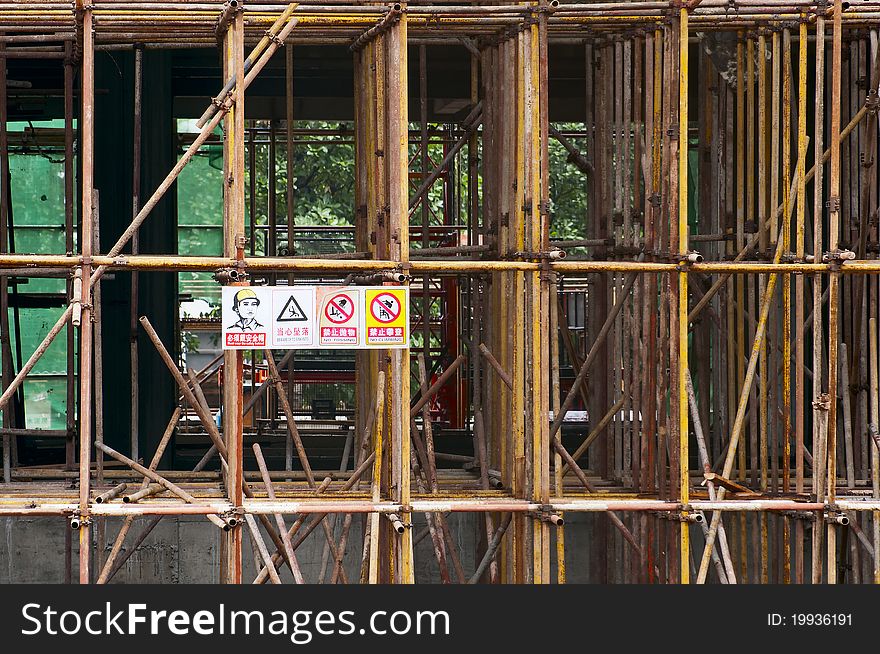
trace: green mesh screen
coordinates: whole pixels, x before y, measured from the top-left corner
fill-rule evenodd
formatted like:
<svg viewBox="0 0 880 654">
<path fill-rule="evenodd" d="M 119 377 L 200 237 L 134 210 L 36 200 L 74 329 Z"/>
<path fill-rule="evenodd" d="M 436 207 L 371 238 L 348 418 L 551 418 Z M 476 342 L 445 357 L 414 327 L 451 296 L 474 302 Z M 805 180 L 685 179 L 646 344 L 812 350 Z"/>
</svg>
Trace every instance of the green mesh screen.
<svg viewBox="0 0 880 654">
<path fill-rule="evenodd" d="M 16 253 L 47 254 L 65 254 L 64 214 L 63 120 L 32 123 L 10 122 L 7 127 L 10 135 L 11 216 L 9 250 Z M 26 428 L 61 429 L 65 428 L 66 396 L 65 389 L 67 374 L 66 335 L 63 331 L 39 360 L 24 385 Z M 61 315 L 63 308 L 47 308 L 9 309 L 10 337 L 14 362 L 17 358 L 26 361 Z M 64 279 L 11 278 L 9 290 L 11 299 L 18 293 L 35 296 L 66 293 Z M 39 144 L 31 135 L 31 127 L 40 133 Z"/>
</svg>

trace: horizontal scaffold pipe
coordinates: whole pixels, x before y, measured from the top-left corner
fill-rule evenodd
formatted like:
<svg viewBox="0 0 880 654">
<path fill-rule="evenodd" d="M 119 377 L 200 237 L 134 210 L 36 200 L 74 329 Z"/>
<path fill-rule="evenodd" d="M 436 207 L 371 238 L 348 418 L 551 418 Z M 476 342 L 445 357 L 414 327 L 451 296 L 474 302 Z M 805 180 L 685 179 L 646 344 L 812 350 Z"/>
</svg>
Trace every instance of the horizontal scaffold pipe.
<svg viewBox="0 0 880 654">
<path fill-rule="evenodd" d="M 121 42 L 142 38 L 138 35 L 174 35 L 178 39 L 170 47 L 192 38 L 182 38 L 182 29 L 213 39 L 218 20 L 218 5 L 205 2 L 176 2 L 142 0 L 138 2 L 91 2 L 92 11 L 99 26 L 97 34 L 100 38 L 114 38 Z M 535 7 L 523 5 L 439 5 L 406 3 L 410 29 L 428 34 L 454 29 L 473 33 L 492 33 L 500 27 L 522 25 L 533 18 Z M 557 4 L 555 0 L 548 5 L 550 37 L 556 34 L 576 34 L 585 26 L 614 29 L 660 23 L 666 19 L 671 5 L 667 2 L 612 2 L 581 4 L 569 3 Z M 691 19 L 696 27 L 703 29 L 734 29 L 760 25 L 777 26 L 806 17 L 814 21 L 817 12 L 826 5 L 814 2 L 783 2 L 775 0 L 737 0 L 735 12 L 731 12 L 728 0 L 703 1 L 690 7 Z M 355 32 L 352 38 L 376 26 L 376 17 L 389 13 L 387 7 L 349 2 L 342 4 L 326 1 L 318 3 L 299 2 L 294 14 L 306 30 L 317 30 L 327 37 L 344 32 Z M 56 29 L 75 25 L 76 18 L 69 3 L 0 1 L 0 31 L 39 26 L 48 29 Z M 265 30 L 289 6 L 281 2 L 257 3 L 250 0 L 245 10 L 245 26 L 250 36 L 262 37 Z M 870 26 L 880 17 L 880 4 L 872 0 L 852 4 L 843 12 L 842 23 L 847 28 Z"/>
<path fill-rule="evenodd" d="M 208 271 L 231 267 L 252 271 L 344 272 L 349 271 L 408 270 L 418 273 L 474 273 L 500 271 L 531 271 L 543 269 L 543 264 L 533 261 L 514 260 L 506 261 L 447 259 L 438 259 L 403 262 L 388 260 L 372 260 L 310 259 L 271 257 L 257 257 L 240 260 L 225 257 L 164 255 L 120 255 L 115 257 L 99 255 L 90 257 L 90 264 L 113 270 Z M 811 274 L 835 272 L 854 274 L 880 274 L 880 259 L 846 260 L 834 263 L 708 262 L 689 264 L 625 261 L 568 261 L 551 261 L 547 265 L 558 273 L 638 272 L 645 273 L 694 272 L 706 274 L 751 274 L 766 273 L 789 274 Z M 73 268 L 85 264 L 83 258 L 78 256 L 34 254 L 1 254 L 0 263 L 6 274 L 27 277 L 30 268 Z"/>
<path fill-rule="evenodd" d="M 416 513 L 511 512 L 533 512 L 543 510 L 575 512 L 643 512 L 647 511 L 678 512 L 684 509 L 680 503 L 661 500 L 643 499 L 572 499 L 554 498 L 546 505 L 525 500 L 509 499 L 459 499 L 434 498 L 413 500 L 408 507 L 389 501 L 380 501 L 343 499 L 339 501 L 313 500 L 277 500 L 247 499 L 243 502 L 242 512 L 254 515 L 285 514 L 379 513 L 388 514 L 404 511 Z M 756 512 L 793 511 L 855 511 L 859 512 L 880 510 L 880 500 L 874 498 L 858 499 L 838 498 L 833 507 L 824 503 L 780 499 L 718 500 L 692 500 L 687 507 L 689 511 Z M 229 514 L 234 508 L 227 500 L 204 500 L 197 504 L 185 504 L 179 501 L 155 500 L 135 504 L 113 503 L 92 503 L 89 513 L 96 516 L 183 515 Z M 18 497 L 16 503 L 6 502 L 0 505 L 0 517 L 73 516 L 79 509 L 79 502 L 39 502 L 29 497 L 26 504 Z"/>
</svg>

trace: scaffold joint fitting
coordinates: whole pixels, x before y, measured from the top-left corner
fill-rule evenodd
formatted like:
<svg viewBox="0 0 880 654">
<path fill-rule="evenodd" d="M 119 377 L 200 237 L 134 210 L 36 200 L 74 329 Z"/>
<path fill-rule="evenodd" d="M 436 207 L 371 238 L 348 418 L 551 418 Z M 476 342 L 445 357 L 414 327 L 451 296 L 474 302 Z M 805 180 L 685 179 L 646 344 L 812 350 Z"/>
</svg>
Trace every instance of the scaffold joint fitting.
<svg viewBox="0 0 880 654">
<path fill-rule="evenodd" d="M 216 270 L 213 277 L 213 279 L 222 285 L 227 285 L 244 281 L 249 276 L 245 270 L 238 268 L 225 268 Z"/>
<path fill-rule="evenodd" d="M 865 103 L 865 107 L 867 112 L 873 115 L 877 113 L 880 108 L 880 97 L 875 89 L 871 89 L 866 97 Z"/>
</svg>

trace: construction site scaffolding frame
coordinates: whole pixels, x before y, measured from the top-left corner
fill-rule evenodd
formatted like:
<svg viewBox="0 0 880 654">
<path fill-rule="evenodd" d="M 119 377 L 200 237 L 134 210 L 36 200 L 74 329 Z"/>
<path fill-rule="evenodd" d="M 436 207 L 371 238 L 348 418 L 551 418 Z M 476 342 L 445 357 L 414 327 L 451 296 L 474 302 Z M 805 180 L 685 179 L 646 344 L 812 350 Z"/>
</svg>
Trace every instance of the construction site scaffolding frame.
<svg viewBox="0 0 880 654">
<path fill-rule="evenodd" d="M 106 582 L 119 567 L 120 537 L 100 571 L 92 565 L 92 526 L 106 517 L 148 516 L 204 515 L 222 531 L 221 579 L 241 584 L 243 533 L 248 528 L 263 565 L 257 582 L 276 581 L 282 563 L 299 579 L 295 548 L 320 526 L 342 581 L 344 549 L 324 519 L 328 515 L 368 514 L 360 581 L 414 583 L 413 514 L 425 514 L 439 567 L 456 556 L 446 514 L 469 511 L 485 516 L 481 563 L 471 580 L 550 584 L 553 565 L 564 582 L 564 513 L 601 512 L 622 536 L 620 566 L 638 581 L 706 582 L 712 561 L 721 582 L 769 577 L 767 513 L 781 517 L 780 581 L 806 581 L 803 543 L 797 542 L 792 576 L 790 528 L 803 540 L 805 519 L 813 521 L 811 581 L 835 583 L 839 570 L 837 539 L 851 530 L 872 561 L 872 581 L 880 583 L 880 491 L 878 487 L 877 282 L 880 260 L 867 257 L 870 236 L 876 241 L 877 22 L 880 4 L 722 0 L 570 4 L 542 1 L 502 5 L 435 5 L 424 3 L 139 2 L 43 3 L 0 0 L 0 187 L 7 195 L 6 59 L 60 59 L 65 65 L 66 156 L 73 157 L 71 66 L 81 66 L 81 228 L 77 255 L 9 254 L 5 202 L 0 202 L 0 314 L 3 334 L 4 483 L 12 483 L 12 427 L 9 401 L 58 333 L 79 328 L 78 458 L 68 434 L 67 464 L 78 463 L 78 498 L 58 498 L 55 491 L 0 496 L 0 517 L 64 516 L 79 536 L 79 580 Z M 287 405 L 289 435 L 303 470 L 309 497 L 277 492 L 263 462 L 258 484 L 244 470 L 242 354 L 224 352 L 224 384 L 222 433 L 216 426 L 195 378 L 186 379 L 145 316 L 140 321 L 212 442 L 204 460 L 219 455 L 225 495 L 209 499 L 193 497 L 182 476 L 155 469 L 173 430 L 175 414 L 149 467 L 106 445 L 100 436 L 100 279 L 108 271 L 232 271 L 236 280 L 258 271 L 290 275 L 348 274 L 407 281 L 413 276 L 465 275 L 480 286 L 478 342 L 471 342 L 474 376 L 475 466 L 482 491 L 439 487 L 426 403 L 464 358 L 432 382 L 423 375 L 418 401 L 411 403 L 409 350 L 358 352 L 357 467 L 342 484 L 316 478 Z M 292 43 L 350 44 L 355 64 L 357 249 L 362 260 L 245 255 L 245 91 L 277 50 Z M 163 182 L 135 212 L 130 226 L 106 254 L 95 245 L 99 215 L 94 179 L 96 49 L 215 47 L 220 39 L 225 84 L 198 122 L 199 132 Z M 438 177 L 426 174 L 414 200 L 409 188 L 408 46 L 421 43 L 466 46 L 474 58 L 473 107 L 463 140 L 482 138 L 483 220 L 476 231 L 485 252 L 411 259 L 409 210 Z M 568 142 L 571 160 L 589 174 L 592 233 L 572 247 L 595 247 L 592 258 L 574 259 L 551 240 L 548 48 L 553 41 L 584 43 L 588 70 L 587 158 Z M 223 257 L 123 253 L 187 163 L 222 123 L 224 165 Z M 691 124 L 689 46 L 704 31 L 736 33 L 735 80 L 711 72 L 716 91 L 697 91 L 702 148 L 714 134 L 727 143 L 720 169 L 731 222 L 700 226 L 700 236 L 720 231 L 721 256 L 711 261 L 692 249 L 688 185 Z M 7 279 L 39 271 L 69 274 L 70 303 L 27 362 L 11 376 Z M 556 298 L 561 278 L 600 279 L 588 331 L 593 341 L 581 360 L 568 353 L 576 378 L 561 398 L 558 337 L 567 338 Z M 727 335 L 715 384 L 725 391 L 710 400 L 690 376 L 713 371 L 688 357 L 691 338 L 700 358 L 709 319 L 698 320 L 704 310 Z M 602 491 L 577 462 L 596 439 L 606 460 L 599 468 L 630 468 L 631 494 Z M 574 454 L 563 447 L 561 430 L 566 414 L 583 395 L 599 425 Z M 115 502 L 123 490 L 107 487 L 106 456 L 124 464 L 142 485 L 134 502 Z M 706 402 L 736 407 L 723 437 L 710 444 L 717 463 L 706 456 Z M 813 327 L 812 455 L 804 448 L 806 325 Z M 811 64 L 816 78 L 815 164 L 807 171 L 806 78 Z M 869 471 L 866 492 L 860 491 L 853 472 L 840 484 L 839 451 L 851 468 L 861 447 L 860 469 Z M 813 255 L 805 254 L 806 184 L 814 183 Z M 620 415 L 623 405 L 646 426 L 633 441 Z M 862 424 L 854 442 L 849 387 L 854 385 Z M 843 66 L 844 33 L 856 33 L 852 67 Z M 266 357 L 281 406 L 286 396 L 271 352 Z M 332 496 L 361 483 L 370 490 L 360 499 Z M 805 317 L 805 279 L 813 280 L 813 316 Z M 858 70 L 858 52 L 871 45 L 871 70 Z M 592 365 L 610 376 L 603 389 L 588 373 Z M 840 233 L 856 233 L 855 250 L 841 248 Z M 798 43 L 797 90 L 793 93 L 792 46 Z M 636 221 L 631 210 L 643 184 L 642 213 Z M 668 519 L 654 534 L 642 517 Z M 830 66 L 825 67 L 826 21 L 830 22 Z M 859 318 L 841 323 L 844 300 Z M 647 361 L 653 369 L 643 380 L 633 371 Z M 490 494 L 490 478 L 499 479 L 504 494 Z M 811 491 L 805 488 L 805 461 L 812 468 Z M 737 513 L 726 536 L 722 516 Z M 794 456 L 796 487 L 791 489 L 789 462 Z M 751 513 L 759 514 L 756 530 L 745 527 Z M 814 42 L 815 63 L 807 62 L 808 41 Z M 643 334 L 628 346 L 627 329 Z M 288 531 L 282 516 L 299 515 Z M 701 529 L 703 548 L 690 545 Z M 796 387 L 792 413 L 792 354 Z M 700 52 L 701 71 L 713 64 Z M 68 181 L 67 212 L 75 197 Z M 844 101 L 851 121 L 841 125 Z M 696 457 L 703 474 L 689 470 Z M 826 198 L 822 174 L 829 164 Z M 852 134 L 863 146 L 846 146 Z"/>
</svg>

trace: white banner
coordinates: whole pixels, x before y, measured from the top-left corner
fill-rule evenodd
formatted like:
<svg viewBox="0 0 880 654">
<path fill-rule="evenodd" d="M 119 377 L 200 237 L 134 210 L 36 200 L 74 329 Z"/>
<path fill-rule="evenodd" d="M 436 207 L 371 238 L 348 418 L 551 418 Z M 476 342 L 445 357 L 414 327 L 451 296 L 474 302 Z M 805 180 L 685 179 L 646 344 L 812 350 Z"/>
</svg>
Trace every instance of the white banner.
<svg viewBox="0 0 880 654">
<path fill-rule="evenodd" d="M 222 290 L 222 349 L 352 349 L 407 348 L 409 341 L 409 288 L 393 286 L 363 287 L 341 286 L 224 286 Z"/>
</svg>

